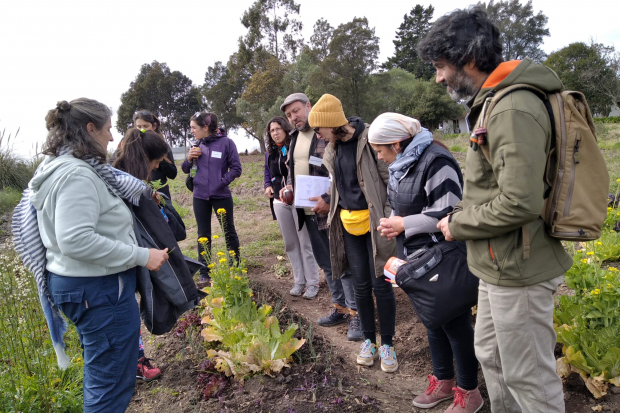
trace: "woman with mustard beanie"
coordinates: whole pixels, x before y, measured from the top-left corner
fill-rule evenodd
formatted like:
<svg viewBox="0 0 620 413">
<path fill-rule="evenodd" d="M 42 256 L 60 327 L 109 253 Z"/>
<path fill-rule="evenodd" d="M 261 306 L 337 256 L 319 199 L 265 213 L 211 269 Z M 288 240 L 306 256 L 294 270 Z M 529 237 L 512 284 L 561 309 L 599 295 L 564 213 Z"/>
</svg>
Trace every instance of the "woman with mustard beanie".
<svg viewBox="0 0 620 413">
<path fill-rule="evenodd" d="M 387 198 L 388 169 L 386 164 L 378 159 L 368 142 L 368 126 L 358 117 L 346 118 L 340 101 L 332 95 L 324 94 L 313 107 L 308 119 L 318 137 L 329 142 L 322 161 L 330 173 L 331 185 L 330 189 L 331 199 L 328 221 L 330 229 L 330 251 L 333 276 L 341 275 L 348 267 L 351 271 L 357 308 L 365 340 L 357 357 L 357 364 L 371 367 L 380 356 L 382 370 L 391 373 L 399 369 L 392 341 L 395 330 L 396 301 L 392 286 L 385 277 L 383 268 L 387 260 L 396 253 L 396 242 L 381 236 L 377 229 L 381 219 L 390 216 L 391 210 Z M 373 290 L 376 299 L 381 335 L 381 347 L 377 350 L 375 326 L 375 306 L 373 298 Z"/>
<path fill-rule="evenodd" d="M 383 218 L 378 229 L 388 239 L 396 238 L 398 258 L 405 259 L 419 249 L 445 240 L 436 224 L 449 213 L 462 198 L 463 180 L 459 165 L 446 147 L 433 139 L 431 132 L 421 126 L 418 120 L 396 113 L 384 113 L 376 118 L 369 129 L 368 140 L 380 159 L 389 165 L 388 197 L 394 214 L 388 218 Z M 469 309 L 438 328 L 426 329 L 432 358 L 433 371 L 428 376 L 429 383 L 425 392 L 414 398 L 413 405 L 419 408 L 431 408 L 445 400 L 455 400 L 445 411 L 451 413 L 477 411 L 482 405 L 482 399 L 477 387 L 478 365 L 474 349 L 474 335 L 471 323 L 471 313 Z M 455 378 L 453 357 L 456 361 L 457 373 Z M 463 408 L 467 399 L 467 409 Z"/>
</svg>

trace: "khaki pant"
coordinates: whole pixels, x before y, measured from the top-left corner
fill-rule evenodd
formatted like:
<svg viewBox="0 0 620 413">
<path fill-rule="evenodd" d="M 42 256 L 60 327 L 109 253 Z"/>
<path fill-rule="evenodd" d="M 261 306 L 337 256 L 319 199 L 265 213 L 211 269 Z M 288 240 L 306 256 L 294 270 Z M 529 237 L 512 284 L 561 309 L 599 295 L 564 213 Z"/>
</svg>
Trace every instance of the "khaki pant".
<svg viewBox="0 0 620 413">
<path fill-rule="evenodd" d="M 491 403 L 491 412 L 496 413 L 564 413 L 565 409 L 561 379 L 557 376 L 554 350 L 556 335 L 552 325 L 553 307 L 553 294 L 563 279 L 562 275 L 551 280 L 531 286 L 523 287 L 505 287 L 492 285 L 480 280 L 477 318 L 475 329 L 475 351 L 482 368 Z"/>
</svg>

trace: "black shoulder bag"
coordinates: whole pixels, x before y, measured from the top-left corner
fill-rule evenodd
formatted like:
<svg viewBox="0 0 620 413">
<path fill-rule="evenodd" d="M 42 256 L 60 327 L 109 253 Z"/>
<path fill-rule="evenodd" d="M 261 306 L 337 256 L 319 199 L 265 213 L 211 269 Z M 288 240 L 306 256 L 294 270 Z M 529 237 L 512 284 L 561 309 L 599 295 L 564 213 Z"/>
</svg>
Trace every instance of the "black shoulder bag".
<svg viewBox="0 0 620 413">
<path fill-rule="evenodd" d="M 402 265 L 396 273 L 396 283 L 407 294 L 421 321 L 427 328 L 432 330 L 440 327 L 477 304 L 479 280 L 468 269 L 465 243 L 458 241 L 443 241 L 438 243 L 430 244 L 416 251 L 407 257 L 407 263 Z"/>
</svg>

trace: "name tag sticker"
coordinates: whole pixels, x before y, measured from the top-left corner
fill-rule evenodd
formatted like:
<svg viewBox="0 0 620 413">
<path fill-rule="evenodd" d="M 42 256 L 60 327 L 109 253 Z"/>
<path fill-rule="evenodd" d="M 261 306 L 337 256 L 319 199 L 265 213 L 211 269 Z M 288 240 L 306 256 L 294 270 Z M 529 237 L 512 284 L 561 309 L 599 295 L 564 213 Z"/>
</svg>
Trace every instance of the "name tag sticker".
<svg viewBox="0 0 620 413">
<path fill-rule="evenodd" d="M 212 151 L 212 157 L 215 158 L 220 158 L 222 157 L 222 153 L 217 151 Z"/>
<path fill-rule="evenodd" d="M 309 161 L 310 164 L 318 167 L 322 166 L 322 159 L 318 157 L 312 156 L 310 156 Z"/>
</svg>

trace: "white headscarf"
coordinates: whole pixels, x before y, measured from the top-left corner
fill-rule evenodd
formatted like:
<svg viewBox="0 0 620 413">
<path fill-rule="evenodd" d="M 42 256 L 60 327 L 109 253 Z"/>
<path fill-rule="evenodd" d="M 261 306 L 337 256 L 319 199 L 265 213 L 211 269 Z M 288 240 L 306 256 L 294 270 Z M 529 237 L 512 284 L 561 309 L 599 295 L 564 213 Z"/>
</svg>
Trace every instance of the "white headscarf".
<svg viewBox="0 0 620 413">
<path fill-rule="evenodd" d="M 374 120 L 369 129 L 368 138 L 369 142 L 373 144 L 390 144 L 402 141 L 414 136 L 422 131 L 422 128 L 419 121 L 413 118 L 401 114 L 388 112 L 380 115 Z"/>
</svg>

